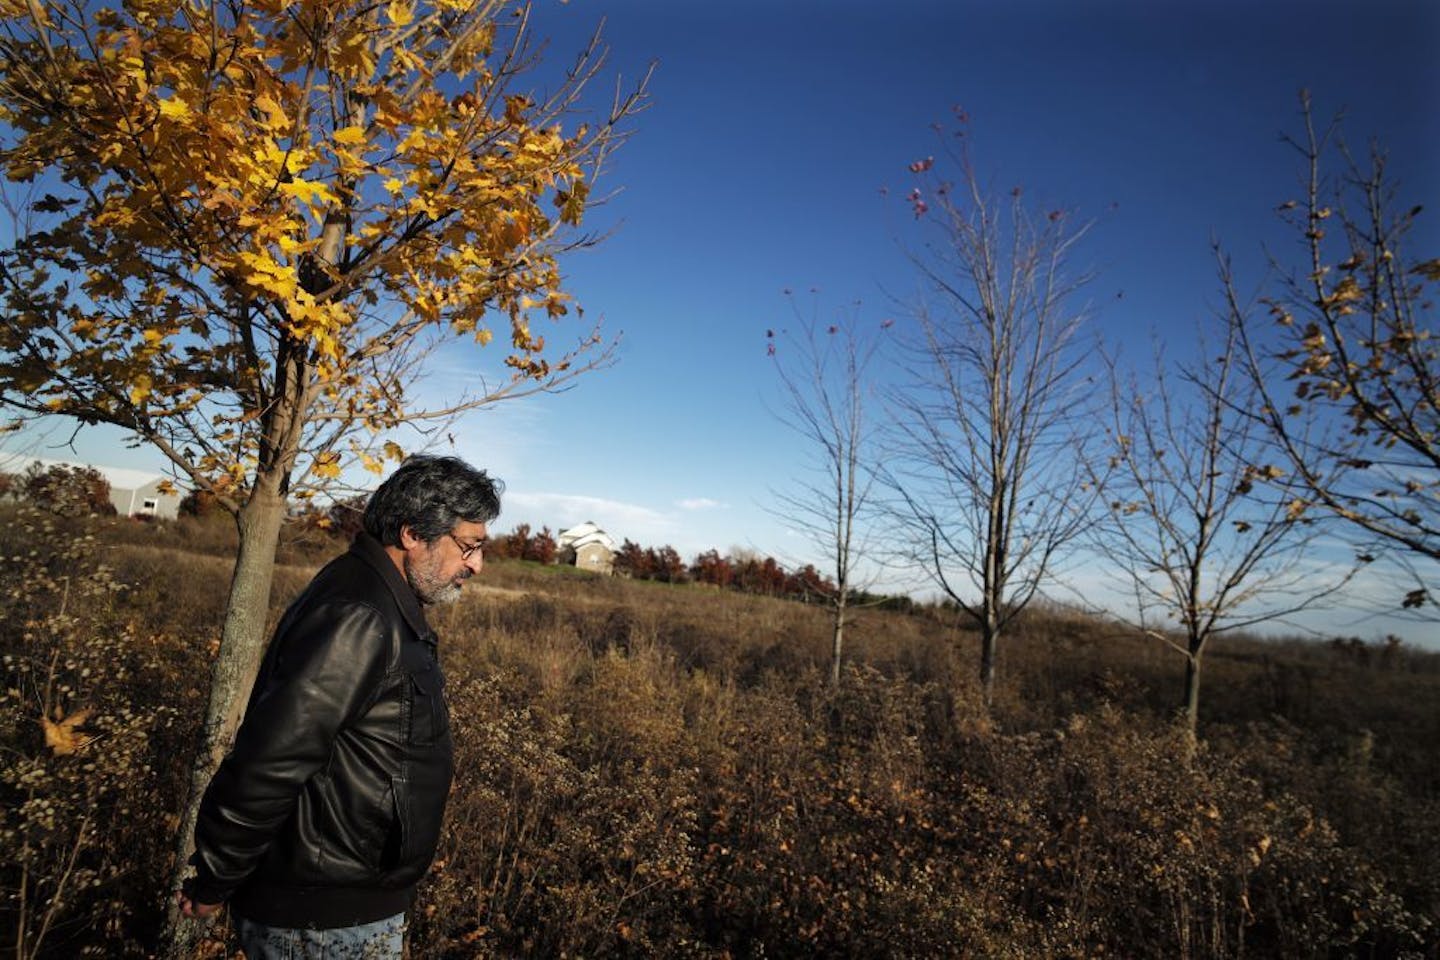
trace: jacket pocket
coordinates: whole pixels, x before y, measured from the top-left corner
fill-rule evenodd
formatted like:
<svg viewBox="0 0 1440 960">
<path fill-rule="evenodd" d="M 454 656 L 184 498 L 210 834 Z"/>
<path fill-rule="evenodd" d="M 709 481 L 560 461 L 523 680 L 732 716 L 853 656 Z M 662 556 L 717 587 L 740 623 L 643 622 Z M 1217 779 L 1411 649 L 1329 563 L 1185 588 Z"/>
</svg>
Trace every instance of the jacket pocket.
<svg viewBox="0 0 1440 960">
<path fill-rule="evenodd" d="M 286 851 L 287 873 L 292 880 L 305 884 L 348 884 L 370 881 L 381 868 L 381 860 L 388 854 L 393 821 L 391 790 L 386 781 L 368 781 L 349 776 L 339 778 L 320 772 L 308 782 L 298 801 L 291 826 L 276 841 L 271 849 Z"/>
<path fill-rule="evenodd" d="M 416 746 L 433 746 L 449 734 L 448 709 L 444 699 L 444 678 L 437 665 L 426 670 L 409 675 L 411 699 L 409 743 Z"/>
<path fill-rule="evenodd" d="M 404 778 L 396 777 L 391 779 L 390 791 L 391 807 L 390 825 L 385 840 L 381 861 L 381 867 L 384 872 L 392 871 L 406 862 L 410 855 L 412 830 L 410 829 L 409 788 Z"/>
</svg>

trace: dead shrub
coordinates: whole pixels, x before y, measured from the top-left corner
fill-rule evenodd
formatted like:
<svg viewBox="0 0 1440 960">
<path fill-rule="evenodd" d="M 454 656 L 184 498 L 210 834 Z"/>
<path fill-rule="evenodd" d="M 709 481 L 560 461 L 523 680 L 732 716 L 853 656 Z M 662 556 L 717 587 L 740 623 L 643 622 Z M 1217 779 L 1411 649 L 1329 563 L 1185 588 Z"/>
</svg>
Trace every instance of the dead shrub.
<svg viewBox="0 0 1440 960">
<path fill-rule="evenodd" d="M 673 742 L 673 723 L 648 726 L 651 710 L 549 715 L 511 704 L 504 688 L 518 679 L 501 674 L 460 684 L 452 696 L 459 769 L 467 771 L 451 800 L 438 868 L 427 883 L 412 948 L 422 955 L 502 956 L 525 955 L 654 955 L 679 942 L 675 925 L 689 880 L 694 810 L 694 770 L 680 763 L 650 763 L 653 748 Z M 625 670 L 617 660 L 615 677 L 601 675 L 582 702 L 620 691 Z M 614 727 L 629 720 L 646 727 Z"/>
<path fill-rule="evenodd" d="M 116 596 L 125 588 L 95 558 L 96 540 L 82 528 L 20 508 L 11 514 L 0 550 L 5 585 L 0 633 L 5 679 L 0 714 L 0 837 L 8 853 L 0 869 L 5 905 L 3 936 L 18 957 L 141 954 L 152 935 L 173 823 L 163 814 L 175 805 L 164 759 L 184 738 L 178 734 L 177 710 L 164 696 L 178 669 L 164 640 L 138 633 L 117 616 Z"/>
<path fill-rule="evenodd" d="M 1168 720 L 1180 663 L 1137 638 L 1049 613 L 1021 624 L 1002 645 L 1006 683 L 993 711 L 981 706 L 974 674 L 974 635 L 933 609 L 917 616 L 862 610 L 839 690 L 829 688 L 827 619 L 819 608 L 695 587 L 577 577 L 526 563 L 487 567 L 491 587 L 433 614 L 449 676 L 458 770 L 439 859 L 412 917 L 411 956 L 978 957 L 1430 957 L 1440 949 L 1439 713 L 1440 656 L 1232 639 L 1211 654 L 1199 750 L 1189 755 Z M 0 518 L 0 632 L 8 691 L 0 702 L 0 794 L 7 851 L 1 936 L 33 955 L 142 955 L 154 949 L 173 820 L 199 720 L 230 560 L 214 530 L 49 517 L 33 532 L 13 509 Z M 315 570 L 310 562 L 280 566 L 273 595 L 276 612 Z M 167 589 L 182 568 L 186 590 Z"/>
</svg>

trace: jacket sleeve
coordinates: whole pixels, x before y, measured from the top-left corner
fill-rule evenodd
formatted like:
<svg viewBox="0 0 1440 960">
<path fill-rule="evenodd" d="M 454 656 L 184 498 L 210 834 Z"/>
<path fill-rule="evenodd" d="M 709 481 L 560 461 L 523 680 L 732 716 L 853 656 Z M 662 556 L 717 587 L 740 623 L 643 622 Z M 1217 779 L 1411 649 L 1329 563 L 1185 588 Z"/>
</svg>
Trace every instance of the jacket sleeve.
<svg viewBox="0 0 1440 960">
<path fill-rule="evenodd" d="M 188 891 L 197 903 L 224 902 L 259 863 L 293 809 L 304 783 L 326 764 L 339 730 L 362 710 L 382 679 L 389 661 L 390 632 L 378 611 L 366 604 L 317 604 L 293 619 L 273 642 L 278 646 L 267 655 L 272 662 L 251 702 L 232 749 L 213 778 L 203 798 L 195 832 L 197 874 Z"/>
</svg>

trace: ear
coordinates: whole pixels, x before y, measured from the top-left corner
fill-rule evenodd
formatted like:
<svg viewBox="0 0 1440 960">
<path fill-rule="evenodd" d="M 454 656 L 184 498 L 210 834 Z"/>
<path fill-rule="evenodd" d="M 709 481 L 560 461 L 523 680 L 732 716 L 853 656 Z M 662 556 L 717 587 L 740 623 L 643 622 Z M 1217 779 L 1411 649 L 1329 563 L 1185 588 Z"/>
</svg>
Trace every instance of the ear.
<svg viewBox="0 0 1440 960">
<path fill-rule="evenodd" d="M 416 548 L 425 544 L 425 541 L 416 534 L 411 526 L 407 524 L 400 528 L 399 546 L 406 551 Z"/>
</svg>

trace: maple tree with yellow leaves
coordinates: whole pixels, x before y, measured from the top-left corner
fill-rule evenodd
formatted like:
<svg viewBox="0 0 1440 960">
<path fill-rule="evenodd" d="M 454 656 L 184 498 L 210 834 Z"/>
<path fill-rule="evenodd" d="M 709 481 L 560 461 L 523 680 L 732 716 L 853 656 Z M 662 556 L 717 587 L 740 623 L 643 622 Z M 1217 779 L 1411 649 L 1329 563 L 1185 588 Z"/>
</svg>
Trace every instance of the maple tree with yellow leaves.
<svg viewBox="0 0 1440 960">
<path fill-rule="evenodd" d="M 275 544 L 288 498 L 305 497 L 356 462 L 377 473 L 404 453 L 387 432 L 403 424 L 435 427 L 468 409 L 551 388 L 609 361 L 613 344 L 587 325 L 569 350 L 555 351 L 541 325 L 562 325 L 573 309 L 561 287 L 558 257 L 595 239 L 578 231 L 597 175 L 645 102 L 645 81 L 611 99 L 593 124 L 572 117 L 605 62 L 598 34 L 548 92 L 539 89 L 528 5 L 478 0 L 419 2 L 130 0 L 115 8 L 74 0 L 0 0 L 0 155 L 14 227 L 0 257 L 0 402 L 24 415 L 58 415 L 119 426 L 162 451 L 177 472 L 235 514 L 242 539 L 208 718 L 210 741 L 196 772 L 202 783 L 228 743 L 261 651 Z M 409 392 L 432 350 L 455 340 L 506 344 L 505 372 L 434 408 L 421 409 Z"/>
</svg>

